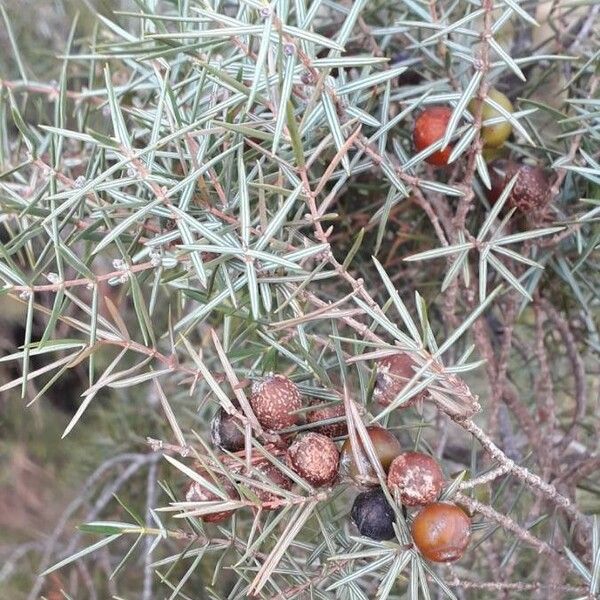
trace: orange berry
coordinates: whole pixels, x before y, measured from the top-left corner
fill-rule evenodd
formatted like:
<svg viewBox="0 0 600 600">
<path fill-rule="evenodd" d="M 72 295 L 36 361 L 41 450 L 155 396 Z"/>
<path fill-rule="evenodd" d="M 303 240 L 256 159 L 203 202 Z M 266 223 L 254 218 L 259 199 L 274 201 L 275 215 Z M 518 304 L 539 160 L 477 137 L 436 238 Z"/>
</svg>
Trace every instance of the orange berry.
<svg viewBox="0 0 600 600">
<path fill-rule="evenodd" d="M 416 516 L 412 525 L 412 533 L 413 541 L 425 558 L 434 562 L 452 562 L 460 559 L 468 546 L 471 536 L 471 521 L 465 512 L 455 504 L 439 502 L 424 507 Z"/>
<path fill-rule="evenodd" d="M 416 151 L 420 152 L 437 142 L 444 137 L 449 122 L 453 112 L 450 107 L 442 106 L 432 106 L 426 108 L 420 113 L 415 122 L 413 132 L 413 140 Z M 446 166 L 452 150 L 452 146 L 448 145 L 443 150 L 439 150 L 428 156 L 424 161 L 436 166 Z"/>
</svg>

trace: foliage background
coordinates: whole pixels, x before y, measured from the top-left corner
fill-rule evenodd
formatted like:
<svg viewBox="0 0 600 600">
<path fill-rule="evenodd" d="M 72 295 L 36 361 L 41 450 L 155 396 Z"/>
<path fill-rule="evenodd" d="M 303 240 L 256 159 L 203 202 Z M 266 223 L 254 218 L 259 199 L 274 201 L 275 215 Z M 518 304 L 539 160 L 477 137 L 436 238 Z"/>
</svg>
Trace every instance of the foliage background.
<svg viewBox="0 0 600 600">
<path fill-rule="evenodd" d="M 156 413 L 153 399 L 136 398 L 136 408 L 130 407 L 107 394 L 104 406 L 94 409 L 90 419 L 64 440 L 59 440 L 78 403 L 76 390 L 84 385 L 79 372 L 45 394 L 44 400 L 26 409 L 17 389 L 0 393 L 0 566 L 0 598 L 26 598 L 36 583 L 40 557 L 65 508 L 80 496 L 82 483 L 107 459 L 143 446 L 139 431 L 135 433 L 135 423 L 147 425 Z M 133 4 L 116 0 L 7 0 L 3 5 L 9 17 L 24 60 L 33 79 L 41 81 L 58 81 L 62 64 L 56 57 L 62 53 L 73 19 L 79 13 L 78 30 L 83 38 L 91 33 L 95 18 L 90 8 L 105 13 L 119 9 L 133 8 Z M 0 298 L 0 356 L 11 354 L 22 343 L 26 312 L 20 304 L 4 296 Z M 19 77 L 7 30 L 3 24 L 0 28 L 0 79 L 14 80 Z M 64 598 L 59 591 L 65 584 L 58 578 L 53 578 L 39 592 L 48 595 L 49 600 Z M 3 382 L 15 377 L 16 371 L 5 363 L 0 366 Z M 66 524 L 66 538 L 70 538 L 81 519 L 75 515 Z M 51 105 L 45 104 L 40 107 L 41 114 L 51 115 Z M 99 586 L 98 598 L 104 593 Z M 40 115 L 31 115 L 34 120 Z"/>
<path fill-rule="evenodd" d="M 165 498 L 153 482 L 160 478 L 166 485 L 181 486 L 181 478 L 149 456 L 145 438 L 172 439 L 156 390 L 147 385 L 104 391 L 65 441 L 59 438 L 79 403 L 78 392 L 87 386 L 87 369 L 83 366 L 73 369 L 39 401 L 25 409 L 17 389 L 2 393 L 0 420 L 0 524 L 1 588 L 10 598 L 26 598 L 37 581 L 34 575 L 42 564 L 97 540 L 97 536 L 74 535 L 76 525 L 97 518 L 126 521 L 127 514 L 115 501 L 97 504 L 111 493 L 120 476 L 127 485 L 118 491 L 122 502 L 142 513 L 150 506 L 164 504 Z M 4 3 L 32 80 L 47 81 L 60 78 L 61 63 L 53 55 L 63 53 L 75 10 L 82 9 L 77 35 L 83 39 L 93 32 L 93 20 L 81 2 L 19 0 Z M 401 257 L 436 246 L 430 227 L 415 206 L 403 207 L 391 216 L 391 234 L 386 239 L 386 255 L 380 258 L 404 297 L 417 288 L 432 306 L 432 322 L 445 334 L 435 303 L 444 267 L 429 270 L 401 263 Z M 585 448 L 586 458 L 597 457 L 598 347 L 581 320 L 597 321 L 597 272 L 593 254 L 584 268 L 585 294 L 590 309 L 583 317 L 570 281 L 556 277 L 551 285 L 553 302 L 563 311 L 578 336 L 577 345 L 585 365 L 590 401 L 580 423 L 584 432 L 575 440 Z M 338 260 L 343 261 L 360 226 L 367 225 L 372 212 L 385 201 L 385 185 L 379 177 L 367 176 L 350 181 L 340 199 L 332 243 Z M 110 592 L 133 598 L 137 590 L 148 588 L 148 568 L 131 568 L 115 583 L 106 584 L 105 575 L 111 571 L 108 554 L 104 566 L 101 558 L 89 572 L 83 564 L 76 574 L 78 597 L 104 597 Z M 545 339 L 558 419 L 567 418 L 573 407 L 573 364 L 550 326 Z M 164 389 L 186 434 L 192 429 L 203 431 L 214 408 L 201 403 L 205 395 L 189 395 L 186 390 L 166 382 Z M 565 72 L 554 68 L 544 75 L 544 65 L 527 71 L 532 88 L 527 97 L 560 109 L 564 99 Z M 4 296 L 0 300 L 0 323 L 2 327 L 2 353 L 9 354 L 23 341 L 26 313 L 23 304 Z M 502 445 L 508 456 L 520 460 L 541 448 L 531 448 L 513 415 L 504 407 L 497 414 Z M 539 356 L 528 355 L 532 348 L 524 346 L 511 355 L 509 370 L 513 386 L 520 391 L 538 387 Z M 368 287 L 383 296 L 383 286 L 369 258 L 376 245 L 376 229 L 370 229 L 353 267 Z M 445 430 L 447 467 L 460 471 L 471 460 L 471 442 L 450 425 Z M 600 483 L 596 469 L 576 488 L 579 507 L 593 514 L 600 509 Z M 127 453 L 139 453 L 139 462 L 130 462 L 131 472 L 117 463 L 114 471 L 100 475 L 87 499 L 80 486 L 99 466 Z M 527 125 L 532 131 L 543 131 L 546 141 L 563 131 L 549 108 L 533 115 Z M 0 80 L 19 77 L 5 29 L 1 30 Z M 528 340 L 539 326 L 532 311 L 526 311 L 515 327 L 515 338 Z M 50 121 L 53 107 L 40 101 L 27 104 L 27 122 Z M 49 596 L 74 584 L 62 572 L 49 577 L 38 591 Z M 534 553 L 523 553 L 515 572 L 523 580 L 540 568 Z M 130 302 L 117 292 L 109 292 L 128 324 L 135 323 L 135 311 Z M 471 389 L 485 397 L 489 389 L 480 369 L 464 376 Z M 516 520 L 525 522 L 535 500 L 528 498 L 512 508 Z M 9 381 L 20 375 L 12 363 L 0 363 L 3 380 Z M 192 582 L 208 579 L 215 564 L 208 559 Z M 536 425 L 540 418 L 533 395 L 523 401 Z M 537 33 L 552 52 L 553 28 L 546 25 L 545 34 Z M 511 535 L 501 540 L 510 549 L 495 560 L 511 562 Z M 478 568 L 494 575 L 500 567 L 482 560 Z M 218 582 L 223 595 L 234 579 L 233 574 Z M 44 321 L 34 323 L 34 340 L 44 333 Z M 211 343 L 208 328 L 199 334 L 199 345 Z M 581 15 L 573 11 L 561 25 L 567 28 L 569 19 L 580 23 Z M 59 523 L 65 507 L 76 502 L 65 523 Z M 116 8 L 116 2 L 97 3 L 101 12 Z M 578 549 L 589 561 L 589 539 Z M 424 433 L 424 443 L 434 445 L 437 435 Z M 26 397 L 33 398 L 40 389 L 32 382 Z M 108 365 L 109 357 L 99 354 L 97 368 Z M 135 557 L 135 566 L 148 567 L 143 558 Z M 597 242 L 597 231 L 590 233 L 591 245 L 592 249 Z M 591 187 L 589 196 L 597 199 L 597 187 Z M 166 321 L 168 314 L 158 314 L 156 322 Z M 53 540 L 56 524 L 65 525 Z M 104 267 L 109 270 L 113 256 L 108 255 Z M 94 507 L 101 505 L 102 513 L 94 516 Z M 335 290 L 327 289 L 328 297 L 335 299 Z M 501 327 L 492 314 L 490 325 Z M 518 38 L 519 30 L 504 34 Z M 542 537 L 555 535 L 544 529 Z M 176 569 L 174 581 L 183 574 Z M 410 426 L 419 428 L 418 418 Z M 503 82 L 510 88 L 510 76 Z M 134 5 L 122 2 L 123 9 Z"/>
</svg>

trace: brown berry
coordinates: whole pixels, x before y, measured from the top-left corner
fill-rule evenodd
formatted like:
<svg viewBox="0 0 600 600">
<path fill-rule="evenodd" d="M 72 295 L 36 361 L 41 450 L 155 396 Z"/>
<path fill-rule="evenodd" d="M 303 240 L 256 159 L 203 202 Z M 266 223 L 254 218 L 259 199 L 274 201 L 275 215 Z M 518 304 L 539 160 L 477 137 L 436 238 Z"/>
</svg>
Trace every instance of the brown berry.
<svg viewBox="0 0 600 600">
<path fill-rule="evenodd" d="M 412 526 L 412 533 L 413 541 L 425 558 L 434 562 L 451 562 L 460 559 L 463 555 L 470 541 L 471 535 L 471 521 L 465 512 L 455 504 L 439 502 L 431 504 L 423 508 L 414 519 Z"/>
<path fill-rule="evenodd" d="M 404 353 L 399 353 L 392 355 L 383 357 L 377 361 L 376 372 L 376 383 L 373 395 L 374 399 L 379 403 L 386 406 L 392 403 L 410 380 L 414 377 L 415 373 L 416 364 L 408 354 Z M 414 405 L 425 397 L 426 393 L 424 390 L 410 398 L 399 407 L 406 408 Z"/>
<path fill-rule="evenodd" d="M 292 482 L 281 470 L 271 463 L 264 463 L 256 468 L 261 473 L 260 481 L 274 485 L 283 490 L 289 491 L 292 487 Z M 269 506 L 269 503 L 273 503 L 282 499 L 281 495 L 268 490 L 265 486 L 252 485 L 252 490 L 263 504 L 263 510 L 276 510 L 279 506 Z"/>
<path fill-rule="evenodd" d="M 185 498 L 186 502 L 192 502 L 196 503 L 220 501 L 224 501 L 223 499 L 197 481 L 192 480 L 185 490 Z M 228 479 L 220 476 L 216 482 L 205 469 L 197 469 L 198 474 L 212 484 L 213 486 L 221 488 L 230 499 L 239 499 L 239 496 L 235 488 Z M 209 523 L 216 523 L 221 522 L 227 519 L 232 515 L 234 511 L 223 511 L 206 514 L 201 517 L 202 520 Z"/>
<path fill-rule="evenodd" d="M 437 461 L 429 455 L 417 452 L 405 452 L 396 457 L 390 467 L 387 480 L 388 486 L 392 494 L 397 491 L 403 505 L 412 507 L 424 505 L 434 502 L 438 497 L 443 487 L 444 479 L 441 469 Z"/>
<path fill-rule="evenodd" d="M 378 481 L 376 472 L 371 463 L 359 438 L 359 443 L 360 447 L 355 450 L 360 463 L 360 467 L 356 462 L 349 437 L 344 443 L 342 447 L 340 459 L 341 470 L 343 474 L 349 476 L 356 482 L 363 485 L 377 485 Z M 376 426 L 370 426 L 366 428 L 375 452 L 379 460 L 384 471 L 387 472 L 393 460 L 401 453 L 402 449 L 400 443 L 392 433 L 382 427 Z"/>
<path fill-rule="evenodd" d="M 299 423 L 300 417 L 298 412 L 302 407 L 302 401 L 298 388 L 289 378 L 278 374 L 272 374 L 253 384 L 250 402 L 253 410 L 260 424 L 267 429 L 275 431 L 291 427 Z"/>
<path fill-rule="evenodd" d="M 416 151 L 420 152 L 439 141 L 444 137 L 447 127 L 453 112 L 451 108 L 444 106 L 432 106 L 424 109 L 419 115 L 415 121 L 413 132 L 413 140 Z M 437 166 L 446 166 L 452 151 L 452 147 L 449 143 L 443 150 L 439 150 L 428 156 L 425 160 L 428 163 Z"/>
<path fill-rule="evenodd" d="M 223 408 L 220 408 L 214 417 L 211 423 L 211 439 L 214 445 L 221 449 L 232 452 L 236 452 L 244 449 L 245 445 L 245 436 L 243 426 L 236 415 L 227 413 Z"/>
<path fill-rule="evenodd" d="M 343 403 L 331 405 L 312 410 L 307 415 L 307 419 L 308 423 L 315 423 L 341 417 L 345 417 L 345 408 Z M 313 431 L 331 438 L 339 437 L 347 435 L 347 424 L 345 420 L 339 422 L 324 424 L 314 428 Z M 320 404 L 320 400 L 316 400 L 312 404 Z"/>
<path fill-rule="evenodd" d="M 491 182 L 491 189 L 488 193 L 488 199 L 493 204 L 497 201 L 504 190 L 514 176 L 518 174 L 517 179 L 507 200 L 506 206 L 516 208 L 523 213 L 527 214 L 538 209 L 544 208 L 551 201 L 551 186 L 548 174 L 543 168 L 502 159 L 491 162 L 488 169 Z"/>
<path fill-rule="evenodd" d="M 318 433 L 306 433 L 299 437 L 290 447 L 287 454 L 287 462 L 293 470 L 311 484 L 318 487 L 331 483 L 336 478 L 339 460 L 339 453 L 335 444 L 330 438 Z"/>
</svg>

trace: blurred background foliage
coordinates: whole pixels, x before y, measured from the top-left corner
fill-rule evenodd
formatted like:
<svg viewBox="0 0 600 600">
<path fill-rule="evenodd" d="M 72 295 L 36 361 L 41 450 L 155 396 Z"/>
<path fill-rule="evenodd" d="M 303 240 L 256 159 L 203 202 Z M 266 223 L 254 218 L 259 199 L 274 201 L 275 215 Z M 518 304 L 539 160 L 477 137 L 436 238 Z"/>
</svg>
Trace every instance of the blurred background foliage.
<svg viewBox="0 0 600 600">
<path fill-rule="evenodd" d="M 43 400 L 26 408 L 17 388 L 0 394 L 0 599 L 18 600 L 27 597 L 36 579 L 43 544 L 52 533 L 66 507 L 81 494 L 81 485 L 105 460 L 124 451 L 147 450 L 142 431 L 159 438 L 164 430 L 164 422 L 157 412 L 157 398 L 144 397 L 137 388 L 135 395 L 103 392 L 79 426 L 63 441 L 61 436 L 79 403 L 79 390 L 84 389 L 87 373 L 73 369 L 44 395 Z M 113 10 L 134 8 L 134 3 L 127 0 L 2 0 L 31 80 L 50 81 L 59 79 L 61 66 L 58 56 L 64 52 L 66 39 L 74 18 L 78 17 L 78 36 L 87 41 L 97 20 L 90 8 L 108 15 Z M 3 295 L 0 299 L 0 357 L 14 352 L 23 342 L 26 308 Z M 6 28 L 0 26 L 0 79 L 18 79 L 19 73 Z M 32 122 L 46 122 L 51 118 L 53 107 L 41 97 L 30 103 L 28 116 Z M 54 575 L 40 592 L 52 600 L 64 598 L 58 590 L 64 587 L 59 575 Z M 0 363 L 0 381 L 6 382 L 18 376 L 12 363 Z M 143 477 L 139 489 L 130 488 L 123 492 L 124 499 L 142 499 L 145 482 Z M 76 512 L 66 526 L 68 538 L 81 522 L 80 514 Z M 98 577 L 98 598 L 107 598 L 102 575 Z M 113 501 L 115 519 L 124 512 Z M 22 547 L 27 552 L 22 556 L 11 551 Z M 131 590 L 139 589 L 140 582 L 131 581 Z M 38 337 L 43 331 L 43 322 L 37 328 Z M 192 415 L 192 401 L 185 395 Z M 43 365 L 43 359 L 34 363 L 37 368 Z M 75 41 L 75 51 L 82 46 Z"/>
</svg>

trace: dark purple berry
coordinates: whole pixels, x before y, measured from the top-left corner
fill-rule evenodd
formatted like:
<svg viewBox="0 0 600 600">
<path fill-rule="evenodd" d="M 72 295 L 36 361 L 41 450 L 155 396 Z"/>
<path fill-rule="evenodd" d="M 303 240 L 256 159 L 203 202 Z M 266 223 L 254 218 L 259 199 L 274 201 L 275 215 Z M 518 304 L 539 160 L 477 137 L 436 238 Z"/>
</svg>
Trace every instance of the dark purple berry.
<svg viewBox="0 0 600 600">
<path fill-rule="evenodd" d="M 351 518 L 356 525 L 361 535 L 378 541 L 391 539 L 396 536 L 393 527 L 394 519 L 394 512 L 387 500 L 384 493 L 380 487 L 366 492 L 360 493 L 356 498 L 351 510 Z"/>
<path fill-rule="evenodd" d="M 221 407 L 211 422 L 211 438 L 214 445 L 223 450 L 234 452 L 243 450 L 245 446 L 245 437 L 243 427 L 240 421 L 235 415 L 228 413 Z"/>
</svg>

